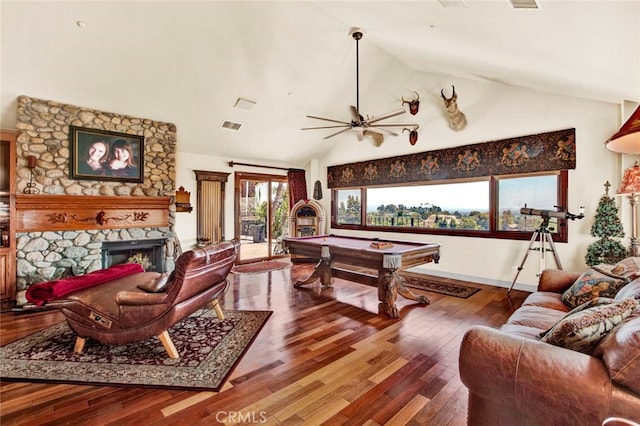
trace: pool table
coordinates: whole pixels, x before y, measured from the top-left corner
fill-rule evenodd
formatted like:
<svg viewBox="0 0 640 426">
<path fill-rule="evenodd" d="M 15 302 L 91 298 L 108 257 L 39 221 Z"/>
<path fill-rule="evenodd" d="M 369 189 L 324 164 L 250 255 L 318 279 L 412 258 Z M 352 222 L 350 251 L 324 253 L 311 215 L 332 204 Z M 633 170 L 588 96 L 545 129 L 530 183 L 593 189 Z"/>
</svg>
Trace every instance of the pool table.
<svg viewBox="0 0 640 426">
<path fill-rule="evenodd" d="M 437 263 L 440 257 L 440 244 L 387 240 L 372 238 L 341 236 L 331 234 L 305 237 L 289 237 L 284 239 L 284 246 L 291 256 L 293 262 L 307 259 L 317 262 L 312 273 L 306 280 L 296 282 L 295 287 L 308 285 L 319 279 L 323 287 L 330 287 L 335 277 L 378 287 L 379 313 L 386 313 L 393 318 L 399 318 L 399 313 L 396 304 L 398 294 L 425 305 L 431 303 L 425 296 L 413 294 L 397 271 L 433 261 Z M 367 270 L 375 272 L 369 274 Z"/>
</svg>

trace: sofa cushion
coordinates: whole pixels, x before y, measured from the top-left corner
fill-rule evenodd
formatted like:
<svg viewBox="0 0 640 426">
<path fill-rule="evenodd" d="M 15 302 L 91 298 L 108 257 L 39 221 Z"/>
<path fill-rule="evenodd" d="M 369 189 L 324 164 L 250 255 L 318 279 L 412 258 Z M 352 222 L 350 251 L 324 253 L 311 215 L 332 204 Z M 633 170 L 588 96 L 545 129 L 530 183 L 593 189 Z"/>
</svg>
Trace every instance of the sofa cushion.
<svg viewBox="0 0 640 426">
<path fill-rule="evenodd" d="M 537 291 L 529 295 L 525 300 L 521 306 L 537 306 L 557 310 L 566 313 L 572 309 L 564 303 L 562 299 L 562 294 L 558 293 L 541 291 Z"/>
<path fill-rule="evenodd" d="M 615 382 L 625 386 L 637 393 L 640 393 L 640 312 L 636 311 L 632 316 L 626 319 L 621 323 L 610 333 L 603 339 L 594 351 L 594 356 L 601 357 L 607 367 L 611 379 Z"/>
<path fill-rule="evenodd" d="M 626 278 L 611 276 L 598 271 L 594 269 L 587 269 L 562 295 L 562 300 L 573 309 L 584 303 L 596 297 L 614 297 L 619 289 L 629 281 Z"/>
<path fill-rule="evenodd" d="M 536 328 L 542 330 L 548 330 L 566 315 L 566 311 L 551 309 L 547 307 L 531 305 L 522 306 L 513 313 L 508 319 L 507 324 Z"/>
<path fill-rule="evenodd" d="M 547 331 L 537 327 L 506 323 L 500 327 L 500 331 L 512 336 L 518 336 L 534 340 L 539 340 L 541 333 Z"/>
<path fill-rule="evenodd" d="M 628 298 L 623 300 L 612 303 L 598 304 L 590 301 L 586 303 L 597 305 L 584 309 L 580 308 L 569 313 L 550 329 L 540 340 L 547 343 L 591 355 L 598 344 L 614 327 L 632 314 L 638 307 L 638 300 Z"/>
</svg>

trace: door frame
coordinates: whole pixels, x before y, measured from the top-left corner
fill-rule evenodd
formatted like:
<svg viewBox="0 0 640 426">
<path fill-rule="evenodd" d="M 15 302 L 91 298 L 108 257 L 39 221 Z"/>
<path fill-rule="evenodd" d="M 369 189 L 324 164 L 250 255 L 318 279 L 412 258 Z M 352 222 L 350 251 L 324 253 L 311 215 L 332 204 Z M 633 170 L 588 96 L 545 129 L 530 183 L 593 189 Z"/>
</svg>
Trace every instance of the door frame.
<svg viewBox="0 0 640 426">
<path fill-rule="evenodd" d="M 240 209 L 240 202 L 242 195 L 242 182 L 247 180 L 260 181 L 264 181 L 268 182 L 267 210 L 268 226 L 266 231 L 267 237 L 267 256 L 245 259 L 238 259 L 237 264 L 250 263 L 270 259 L 286 257 L 286 254 L 273 254 L 273 244 L 271 244 L 272 236 L 272 219 L 271 215 L 272 209 L 272 201 L 271 192 L 273 182 L 282 182 L 287 184 L 287 192 L 288 190 L 288 177 L 285 175 L 278 175 L 236 171 L 234 175 L 234 238 L 241 242 L 241 232 L 242 228 L 241 223 L 242 217 Z M 289 223 L 286 224 L 288 229 Z M 291 206 L 289 204 L 289 212 Z"/>
</svg>

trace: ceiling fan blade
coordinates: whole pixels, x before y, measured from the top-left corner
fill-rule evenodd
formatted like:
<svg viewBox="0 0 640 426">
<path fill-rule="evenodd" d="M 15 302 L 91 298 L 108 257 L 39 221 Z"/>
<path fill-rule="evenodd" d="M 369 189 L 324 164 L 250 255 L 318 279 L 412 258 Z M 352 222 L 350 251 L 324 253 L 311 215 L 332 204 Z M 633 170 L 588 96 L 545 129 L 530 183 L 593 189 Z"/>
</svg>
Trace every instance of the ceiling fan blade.
<svg viewBox="0 0 640 426">
<path fill-rule="evenodd" d="M 350 130 L 350 127 L 348 127 L 344 129 L 329 135 L 323 138 L 324 139 L 328 139 L 344 132 Z"/>
<path fill-rule="evenodd" d="M 360 126 L 362 123 L 362 119 L 357 108 L 354 106 L 350 106 L 350 110 L 353 122 Z"/>
<path fill-rule="evenodd" d="M 332 119 L 314 116 L 308 115 L 305 117 L 321 120 L 338 123 L 343 124 L 350 125 L 351 123 L 339 120 Z"/>
<path fill-rule="evenodd" d="M 311 127 L 301 128 L 301 130 L 310 130 L 321 129 L 340 128 L 349 127 L 352 125 L 344 123 L 346 124 L 337 125 L 333 126 L 327 126 Z"/>
<path fill-rule="evenodd" d="M 406 112 L 404 109 L 400 109 L 398 110 L 377 116 L 371 118 L 371 119 L 367 120 L 367 123 L 371 124 L 372 123 L 389 118 L 402 114 Z"/>
<path fill-rule="evenodd" d="M 367 130 L 373 132 L 379 133 L 380 134 L 394 136 L 398 136 L 398 134 L 390 130 L 385 129 L 381 128 L 373 127 L 367 127 Z"/>
</svg>

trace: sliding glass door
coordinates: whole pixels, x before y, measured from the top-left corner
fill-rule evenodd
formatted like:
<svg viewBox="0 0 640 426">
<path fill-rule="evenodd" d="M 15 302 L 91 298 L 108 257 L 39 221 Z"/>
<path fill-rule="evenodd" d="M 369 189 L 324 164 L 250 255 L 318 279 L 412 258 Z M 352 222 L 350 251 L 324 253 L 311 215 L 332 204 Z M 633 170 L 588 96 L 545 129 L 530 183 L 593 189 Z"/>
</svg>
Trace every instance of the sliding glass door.
<svg viewBox="0 0 640 426">
<path fill-rule="evenodd" d="M 286 176 L 236 172 L 235 177 L 235 237 L 240 240 L 240 250 L 239 263 L 246 263 L 285 255 L 282 251 L 282 238 L 288 235 L 289 221 L 289 209 L 288 184 Z"/>
</svg>

